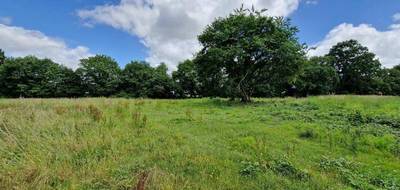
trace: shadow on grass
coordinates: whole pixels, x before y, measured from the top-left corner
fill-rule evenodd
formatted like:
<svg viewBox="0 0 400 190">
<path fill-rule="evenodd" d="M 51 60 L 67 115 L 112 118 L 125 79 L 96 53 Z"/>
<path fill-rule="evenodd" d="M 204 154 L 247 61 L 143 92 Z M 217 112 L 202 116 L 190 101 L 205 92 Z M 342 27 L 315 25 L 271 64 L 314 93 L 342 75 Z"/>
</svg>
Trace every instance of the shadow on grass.
<svg viewBox="0 0 400 190">
<path fill-rule="evenodd" d="M 274 105 L 284 103 L 284 99 L 280 100 L 281 99 L 269 99 L 263 100 L 255 99 L 251 101 L 253 102 L 242 102 L 239 100 L 231 100 L 224 98 L 211 98 L 207 99 L 204 99 L 204 101 L 195 101 L 191 102 L 191 105 L 197 107 L 208 107 L 208 108 L 212 107 L 216 108 L 235 107 L 254 107 L 263 106 Z"/>
</svg>

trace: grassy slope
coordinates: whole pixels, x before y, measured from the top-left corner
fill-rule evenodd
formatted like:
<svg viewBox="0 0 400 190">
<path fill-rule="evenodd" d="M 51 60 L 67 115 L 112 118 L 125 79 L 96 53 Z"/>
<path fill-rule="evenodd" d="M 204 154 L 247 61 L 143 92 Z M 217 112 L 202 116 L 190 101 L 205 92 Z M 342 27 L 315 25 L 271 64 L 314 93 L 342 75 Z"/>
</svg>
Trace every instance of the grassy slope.
<svg viewBox="0 0 400 190">
<path fill-rule="evenodd" d="M 177 100 L 80 99 L 76 100 L 59 99 L 55 100 L 0 100 L 0 189 L 55 189 L 130 189 L 143 182 L 146 189 L 328 189 L 376 188 L 398 189 L 400 184 L 400 159 L 399 130 L 394 129 L 400 124 L 400 98 L 392 97 L 375 97 L 337 96 L 335 97 L 315 97 L 304 99 L 258 99 L 255 103 L 244 105 L 217 99 Z"/>
</svg>

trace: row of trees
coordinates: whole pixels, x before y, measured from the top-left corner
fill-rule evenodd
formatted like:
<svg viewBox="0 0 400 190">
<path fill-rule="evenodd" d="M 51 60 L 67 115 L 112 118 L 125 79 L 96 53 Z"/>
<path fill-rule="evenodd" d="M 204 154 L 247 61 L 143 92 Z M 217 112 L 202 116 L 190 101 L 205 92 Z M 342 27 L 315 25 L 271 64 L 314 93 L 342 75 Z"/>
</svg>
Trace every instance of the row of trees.
<svg viewBox="0 0 400 190">
<path fill-rule="evenodd" d="M 199 40 L 203 47 L 201 51 L 197 53 L 194 59 L 182 62 L 170 76 L 164 63 L 152 68 L 148 63 L 133 61 L 121 69 L 116 61 L 109 56 L 99 55 L 81 60 L 80 68 L 75 71 L 55 63 L 49 59 L 41 59 L 31 56 L 19 58 L 4 57 L 4 52 L 0 50 L 0 96 L 7 97 L 97 97 L 103 96 L 163 98 L 208 97 L 227 97 L 232 99 L 239 98 L 245 102 L 251 101 L 251 97 L 266 97 L 299 96 L 334 94 L 373 94 L 400 95 L 400 65 L 390 69 L 384 69 L 375 55 L 356 41 L 352 40 L 339 43 L 331 48 L 330 52 L 326 56 L 306 58 L 307 47 L 299 43 L 296 34 L 299 30 L 288 22 L 285 18 L 264 16 L 263 11 L 249 10 L 241 8 L 225 18 L 218 18 L 199 36 Z"/>
<path fill-rule="evenodd" d="M 164 98 L 172 98 L 177 96 L 173 81 L 167 72 L 167 67 L 163 64 L 155 68 L 146 63 L 140 62 L 133 62 L 127 65 L 122 71 L 117 62 L 110 57 L 102 55 L 96 56 L 81 60 L 81 67 L 75 71 L 55 63 L 49 59 L 39 59 L 33 56 L 29 56 L 20 58 L 6 58 L 4 64 L 0 65 L 0 96 L 7 97 L 39 97 L 43 98 L 58 97 L 107 97 L 114 96 Z"/>
</svg>

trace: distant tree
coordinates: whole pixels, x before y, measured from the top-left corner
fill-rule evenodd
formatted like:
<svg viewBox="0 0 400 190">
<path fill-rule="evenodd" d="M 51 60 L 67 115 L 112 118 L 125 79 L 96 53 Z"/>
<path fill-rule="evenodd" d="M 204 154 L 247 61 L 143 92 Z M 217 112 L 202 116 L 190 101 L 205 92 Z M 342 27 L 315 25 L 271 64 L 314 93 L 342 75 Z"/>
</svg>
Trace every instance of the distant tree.
<svg viewBox="0 0 400 190">
<path fill-rule="evenodd" d="M 333 46 L 328 55 L 332 60 L 331 64 L 335 69 L 338 74 L 340 79 L 340 83 L 337 91 L 340 93 L 369 94 L 376 93 L 377 89 L 377 81 L 381 67 L 380 61 L 376 58 L 374 53 L 369 52 L 368 48 L 363 46 L 355 40 L 350 40 L 348 41 L 341 42 L 334 46 Z"/>
<path fill-rule="evenodd" d="M 382 76 L 383 84 L 382 82 L 383 89 L 384 90 L 382 90 L 385 95 L 393 95 L 400 96 L 400 65 L 398 65 L 393 68 L 389 69 L 384 69 L 382 72 Z"/>
<path fill-rule="evenodd" d="M 148 93 L 148 88 L 150 85 L 150 81 L 152 80 L 153 74 L 153 69 L 148 63 L 144 62 L 141 62 L 135 61 L 126 65 L 123 71 L 122 72 L 122 79 L 121 90 L 129 96 L 136 97 L 147 97 Z"/>
<path fill-rule="evenodd" d="M 0 50 L 0 65 L 4 64 L 6 59 L 4 51 L 1 49 Z"/>
<path fill-rule="evenodd" d="M 80 67 L 76 72 L 80 76 L 85 93 L 86 96 L 99 97 L 103 96 L 106 97 L 116 94 L 120 83 L 120 77 L 121 71 L 116 61 L 110 57 L 103 55 L 95 55 L 97 56 L 87 58 L 81 60 Z"/>
<path fill-rule="evenodd" d="M 277 91 L 283 92 L 287 83 L 293 81 L 304 61 L 304 47 L 298 43 L 296 36 L 297 28 L 290 25 L 290 22 L 280 17 L 273 17 L 265 16 L 261 11 L 249 10 L 241 8 L 226 18 L 219 18 L 206 28 L 204 32 L 199 36 L 199 40 L 203 48 L 197 55 L 195 62 L 199 71 L 200 78 L 204 89 L 208 89 L 215 93 L 218 93 L 218 89 L 222 89 L 230 98 L 240 97 L 242 102 L 249 102 L 258 84 L 263 84 Z"/>
<path fill-rule="evenodd" d="M 329 94 L 334 93 L 339 82 L 339 78 L 334 68 L 329 65 L 329 57 L 312 57 L 307 63 L 295 83 L 296 88 L 298 95 L 302 96 L 315 95 L 325 95 Z"/>
<path fill-rule="evenodd" d="M 72 70 L 55 63 L 49 59 L 39 59 L 33 56 L 29 56 L 21 58 L 11 58 L 6 60 L 5 64 L 1 65 L 0 70 L 0 92 L 3 96 L 16 98 L 17 97 L 39 97 L 43 98 L 58 97 L 74 97 L 79 95 L 79 85 L 79 81 Z"/>
<path fill-rule="evenodd" d="M 178 90 L 180 94 L 180 97 L 198 97 L 200 94 L 200 87 L 198 75 L 195 65 L 192 60 L 186 60 L 178 65 L 177 70 L 172 73 L 172 76 L 174 81 L 177 85 Z"/>
<path fill-rule="evenodd" d="M 47 97 L 80 97 L 84 95 L 84 90 L 82 87 L 82 83 L 78 74 L 76 73 L 71 69 L 63 66 L 57 65 L 57 66 L 49 68 L 49 70 L 46 74 L 48 79 L 48 82 L 44 84 L 49 91 Z"/>
<path fill-rule="evenodd" d="M 167 73 L 167 68 L 164 63 L 156 68 L 151 67 L 148 63 L 144 62 L 139 62 L 135 61 L 126 65 L 124 70 L 122 72 L 122 80 L 121 89 L 122 93 L 132 97 L 137 97 L 160 98 L 173 98 L 173 82 Z"/>
<path fill-rule="evenodd" d="M 153 69 L 155 70 L 154 71 L 153 76 L 151 83 L 150 91 L 148 96 L 152 98 L 174 98 L 174 89 L 175 91 L 174 84 L 172 78 L 167 74 L 168 70 L 167 66 L 163 63 Z"/>
</svg>

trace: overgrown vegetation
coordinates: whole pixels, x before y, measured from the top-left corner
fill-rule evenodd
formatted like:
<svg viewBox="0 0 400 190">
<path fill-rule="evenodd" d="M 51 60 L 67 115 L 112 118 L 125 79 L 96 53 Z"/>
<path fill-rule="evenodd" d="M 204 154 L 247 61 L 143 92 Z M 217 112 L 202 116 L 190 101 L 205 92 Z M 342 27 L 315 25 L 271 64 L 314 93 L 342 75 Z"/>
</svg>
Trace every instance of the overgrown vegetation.
<svg viewBox="0 0 400 190">
<path fill-rule="evenodd" d="M 255 99 L 253 103 L 247 104 L 218 99 L 167 100 L 121 99 L 0 99 L 0 189 L 286 189 L 400 189 L 400 145 L 399 118 L 400 99 L 396 97 L 360 96 L 329 96 L 300 99 Z"/>
</svg>

